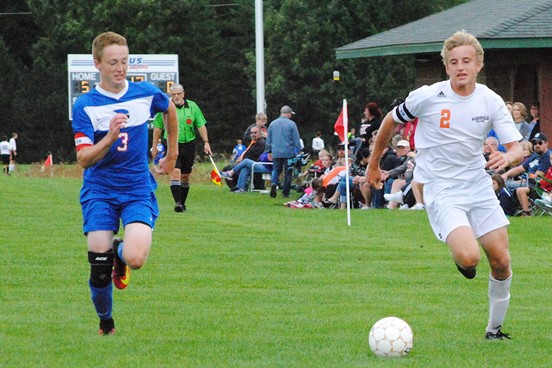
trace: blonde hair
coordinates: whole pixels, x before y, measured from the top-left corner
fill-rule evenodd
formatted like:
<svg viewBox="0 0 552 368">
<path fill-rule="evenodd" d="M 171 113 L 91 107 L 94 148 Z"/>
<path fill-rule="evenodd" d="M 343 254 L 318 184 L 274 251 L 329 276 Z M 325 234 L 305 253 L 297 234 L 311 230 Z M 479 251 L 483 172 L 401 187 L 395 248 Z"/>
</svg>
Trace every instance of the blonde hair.
<svg viewBox="0 0 552 368">
<path fill-rule="evenodd" d="M 520 110 L 521 114 L 524 120 L 525 119 L 526 119 L 528 115 L 528 112 L 526 106 L 521 102 L 515 102 L 514 101 L 513 106 L 517 106 Z"/>
<path fill-rule="evenodd" d="M 267 119 L 267 115 L 265 113 L 261 112 L 260 112 L 256 114 L 255 119 L 256 120 Z"/>
<path fill-rule="evenodd" d="M 444 43 L 441 53 L 442 60 L 444 65 L 447 66 L 447 58 L 449 53 L 455 48 L 462 46 L 474 46 L 477 61 L 483 66 L 484 56 L 484 52 L 482 47 L 476 37 L 469 33 L 464 30 L 457 32 L 447 39 Z"/>
<path fill-rule="evenodd" d="M 532 154 L 534 152 L 533 145 L 530 141 L 524 140 L 520 142 L 522 149 L 525 148 Z"/>
<path fill-rule="evenodd" d="M 126 39 L 122 36 L 114 32 L 106 32 L 97 36 L 94 40 L 92 44 L 92 55 L 95 60 L 101 61 L 103 54 L 103 50 L 107 47 L 113 45 L 128 46 Z"/>
</svg>

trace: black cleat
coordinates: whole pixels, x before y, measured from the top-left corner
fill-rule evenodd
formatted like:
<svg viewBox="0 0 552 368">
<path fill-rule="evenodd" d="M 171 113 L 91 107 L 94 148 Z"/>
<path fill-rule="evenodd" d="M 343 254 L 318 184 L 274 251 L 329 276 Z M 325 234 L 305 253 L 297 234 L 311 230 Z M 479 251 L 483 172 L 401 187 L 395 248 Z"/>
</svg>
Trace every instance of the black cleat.
<svg viewBox="0 0 552 368">
<path fill-rule="evenodd" d="M 465 269 L 456 264 L 457 267 L 461 274 L 468 279 L 473 279 L 476 275 L 476 267 Z"/>
<path fill-rule="evenodd" d="M 510 334 L 504 333 L 501 330 L 501 326 L 499 326 L 497 332 L 495 333 L 490 332 L 486 332 L 485 337 L 485 339 L 490 340 L 500 340 L 511 339 Z"/>
<path fill-rule="evenodd" d="M 115 334 L 115 326 L 113 318 L 111 318 L 107 320 L 101 320 L 100 318 L 100 325 L 99 329 L 98 334 L 102 336 L 113 335 Z"/>
<path fill-rule="evenodd" d="M 277 194 L 277 186 L 276 184 L 272 184 L 271 186 L 270 195 L 271 198 L 276 198 Z"/>
<path fill-rule="evenodd" d="M 177 202 L 174 207 L 174 211 L 177 212 L 183 212 L 184 210 L 184 208 L 182 204 L 178 202 Z"/>
</svg>

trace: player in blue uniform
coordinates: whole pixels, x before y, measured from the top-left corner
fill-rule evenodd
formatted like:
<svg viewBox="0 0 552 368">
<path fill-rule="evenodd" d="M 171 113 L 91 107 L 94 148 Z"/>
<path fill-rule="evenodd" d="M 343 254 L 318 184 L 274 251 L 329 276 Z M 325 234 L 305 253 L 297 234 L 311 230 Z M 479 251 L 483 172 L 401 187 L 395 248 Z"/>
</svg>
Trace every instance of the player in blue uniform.
<svg viewBox="0 0 552 368">
<path fill-rule="evenodd" d="M 100 71 L 101 81 L 95 89 L 77 98 L 73 110 L 73 126 L 78 163 L 85 169 L 80 197 L 82 208 L 84 233 L 87 237 L 90 272 L 89 284 L 93 303 L 100 320 L 99 335 L 111 335 L 116 331 L 112 314 L 112 281 L 117 288 L 122 289 L 128 285 L 131 269 L 141 268 L 146 261 L 151 247 L 153 226 L 158 215 L 158 207 L 154 192 L 157 185 L 148 168 L 148 140 L 147 119 L 159 112 L 164 112 L 168 135 L 166 156 L 160 162 L 158 170 L 160 174 L 168 174 L 173 170 L 178 152 L 177 138 L 178 128 L 175 106 L 159 89 L 146 82 L 134 83 L 126 81 L 129 52 L 125 37 L 112 32 L 106 32 L 97 36 L 93 42 L 92 49 L 95 67 Z M 120 220 L 124 228 L 126 239 L 114 238 L 119 229 Z"/>
</svg>

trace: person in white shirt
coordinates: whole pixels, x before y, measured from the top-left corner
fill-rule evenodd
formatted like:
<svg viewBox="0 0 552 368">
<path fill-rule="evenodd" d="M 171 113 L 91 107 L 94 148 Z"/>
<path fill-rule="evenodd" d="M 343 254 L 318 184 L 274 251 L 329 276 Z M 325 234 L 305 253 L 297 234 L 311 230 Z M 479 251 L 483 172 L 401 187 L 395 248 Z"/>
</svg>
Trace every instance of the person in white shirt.
<svg viewBox="0 0 552 368">
<path fill-rule="evenodd" d="M 323 139 L 321 138 L 322 132 L 318 131 L 317 130 L 315 138 L 313 138 L 311 147 L 312 151 L 312 157 L 318 157 L 319 152 L 325 148 L 325 144 Z"/>
<path fill-rule="evenodd" d="M 5 135 L 0 143 L 0 155 L 3 166 L 3 172 L 7 175 L 9 175 L 9 164 L 11 156 L 11 146 L 6 135 Z"/>
<path fill-rule="evenodd" d="M 11 148 L 11 157 L 9 165 L 9 171 L 10 173 L 14 171 L 15 169 L 15 158 L 17 155 L 17 151 L 16 140 L 18 137 L 17 133 L 13 132 L 15 133 L 12 133 L 12 137 L 9 141 Z"/>
<path fill-rule="evenodd" d="M 385 117 L 379 130 L 367 173 L 367 182 L 378 187 L 382 187 L 382 174 L 378 165 L 384 149 L 392 137 L 396 125 L 419 118 L 415 137 L 417 152 L 417 163 L 414 173 L 414 179 L 423 184 L 423 196 L 430 223 L 436 236 L 448 245 L 459 271 L 468 279 L 474 278 L 480 258 L 479 243 L 487 256 L 491 270 L 489 278 L 489 319 L 484 338 L 502 340 L 510 337 L 501 328 L 509 305 L 512 274 L 507 227 L 509 223 L 494 193 L 491 179 L 485 168 L 498 171 L 522 160 L 522 150 L 518 141 L 522 138 L 515 126 L 511 115 L 501 97 L 484 85 L 476 83 L 477 77 L 483 66 L 483 50 L 478 40 L 471 34 L 461 30 L 445 41 L 441 54 L 449 80 L 422 87 L 410 93 L 404 102 L 396 107 Z M 483 143 L 491 127 L 496 133 L 508 152 L 492 151 L 486 163 L 483 154 Z"/>
</svg>

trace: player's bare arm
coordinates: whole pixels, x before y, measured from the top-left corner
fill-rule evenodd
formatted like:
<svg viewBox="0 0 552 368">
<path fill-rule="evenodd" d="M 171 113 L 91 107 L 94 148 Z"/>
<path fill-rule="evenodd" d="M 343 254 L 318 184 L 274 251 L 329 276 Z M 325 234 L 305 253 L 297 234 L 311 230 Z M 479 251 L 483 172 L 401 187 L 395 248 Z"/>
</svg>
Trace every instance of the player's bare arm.
<svg viewBox="0 0 552 368">
<path fill-rule="evenodd" d="M 392 138 L 395 128 L 396 123 L 395 123 L 391 112 L 389 112 L 383 120 L 377 134 L 374 148 L 371 154 L 367 170 L 366 171 L 366 182 L 375 188 L 380 189 L 383 187 L 382 172 L 380 168 L 380 161 L 384 150 L 388 145 Z"/>
<path fill-rule="evenodd" d="M 520 144 L 517 141 L 504 144 L 507 152 L 501 152 L 491 147 L 491 153 L 488 161 L 485 167 L 496 171 L 500 171 L 504 169 L 509 166 L 516 165 L 523 159 L 523 152 Z"/>
<path fill-rule="evenodd" d="M 111 120 L 109 130 L 105 137 L 92 146 L 82 148 L 77 153 L 77 161 L 79 165 L 86 169 L 92 166 L 102 159 L 106 155 L 110 148 L 118 139 L 121 127 L 122 129 L 127 121 L 128 116 L 124 114 L 118 113 Z"/>
<path fill-rule="evenodd" d="M 167 152 L 165 157 L 159 161 L 159 166 L 158 173 L 166 175 L 170 174 L 174 169 L 178 153 L 178 121 L 175 104 L 170 100 L 168 110 L 163 113 L 164 126 L 167 133 Z"/>
</svg>

